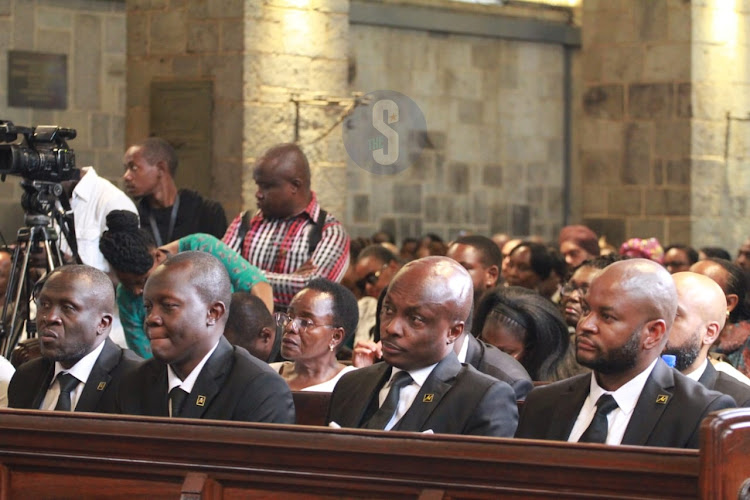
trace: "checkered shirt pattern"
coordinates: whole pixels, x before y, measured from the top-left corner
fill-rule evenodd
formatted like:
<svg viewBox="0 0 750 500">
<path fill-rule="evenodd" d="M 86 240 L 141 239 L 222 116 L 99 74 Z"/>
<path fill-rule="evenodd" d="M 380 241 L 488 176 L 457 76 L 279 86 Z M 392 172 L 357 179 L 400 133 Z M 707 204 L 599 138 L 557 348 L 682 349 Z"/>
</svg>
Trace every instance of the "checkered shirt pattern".
<svg viewBox="0 0 750 500">
<path fill-rule="evenodd" d="M 266 219 L 260 210 L 253 216 L 243 242 L 238 241 L 238 231 L 244 214 L 240 213 L 230 224 L 223 238 L 226 244 L 239 253 L 253 265 L 262 270 L 273 289 L 275 309 L 279 311 L 285 311 L 293 296 L 298 292 L 313 278 L 322 277 L 339 283 L 348 269 L 350 240 L 342 224 L 331 215 L 327 214 L 320 241 L 312 255 L 312 261 L 315 269 L 311 274 L 301 275 L 291 274 L 298 268 L 311 258 L 309 251 L 309 237 L 318 219 L 320 208 L 314 193 L 311 201 L 302 213 L 286 219 Z"/>
</svg>

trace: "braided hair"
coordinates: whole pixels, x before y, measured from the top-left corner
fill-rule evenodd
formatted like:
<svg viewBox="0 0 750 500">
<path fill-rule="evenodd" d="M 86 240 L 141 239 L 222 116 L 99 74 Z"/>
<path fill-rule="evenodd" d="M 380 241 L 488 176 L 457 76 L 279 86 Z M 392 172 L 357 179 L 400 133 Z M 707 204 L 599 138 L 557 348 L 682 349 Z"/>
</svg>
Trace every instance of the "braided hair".
<svg viewBox="0 0 750 500">
<path fill-rule="evenodd" d="M 156 248 L 156 244 L 151 233 L 139 227 L 138 217 L 135 213 L 123 210 L 113 210 L 107 216 L 106 220 L 108 229 L 102 234 L 99 244 L 99 249 L 109 263 L 118 272 L 129 273 L 140 275 L 147 273 L 153 267 L 154 259 L 151 251 Z"/>
</svg>

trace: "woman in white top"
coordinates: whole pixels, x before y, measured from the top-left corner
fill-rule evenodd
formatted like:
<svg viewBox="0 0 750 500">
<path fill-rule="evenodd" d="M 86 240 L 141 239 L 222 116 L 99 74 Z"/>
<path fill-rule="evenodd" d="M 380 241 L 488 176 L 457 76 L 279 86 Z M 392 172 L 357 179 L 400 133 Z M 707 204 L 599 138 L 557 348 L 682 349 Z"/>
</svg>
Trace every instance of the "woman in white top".
<svg viewBox="0 0 750 500">
<path fill-rule="evenodd" d="M 356 368 L 342 364 L 337 360 L 336 353 L 355 332 L 358 321 L 358 310 L 356 298 L 347 288 L 339 284 L 321 278 L 313 280 L 302 290 L 295 295 L 290 304 L 287 313 L 276 313 L 277 321 L 282 330 L 281 355 L 289 361 L 270 364 L 287 382 L 292 391 L 310 391 L 331 392 L 340 377 Z"/>
</svg>

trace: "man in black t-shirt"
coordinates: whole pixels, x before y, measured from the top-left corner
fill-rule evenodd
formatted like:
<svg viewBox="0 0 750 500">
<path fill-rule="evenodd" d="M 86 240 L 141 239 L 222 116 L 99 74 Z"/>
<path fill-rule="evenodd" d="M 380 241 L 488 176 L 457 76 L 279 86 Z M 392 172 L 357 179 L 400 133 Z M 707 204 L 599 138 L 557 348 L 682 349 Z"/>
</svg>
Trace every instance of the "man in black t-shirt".
<svg viewBox="0 0 750 500">
<path fill-rule="evenodd" d="M 207 233 L 221 238 L 228 227 L 223 207 L 215 201 L 202 198 L 196 191 L 175 188 L 174 176 L 178 163 L 174 148 L 164 139 L 152 137 L 130 147 L 126 152 L 123 160 L 125 171 L 123 178 L 127 193 L 134 198 L 140 198 L 137 204 L 142 227 L 151 229 L 158 246 L 162 245 L 194 233 Z"/>
</svg>

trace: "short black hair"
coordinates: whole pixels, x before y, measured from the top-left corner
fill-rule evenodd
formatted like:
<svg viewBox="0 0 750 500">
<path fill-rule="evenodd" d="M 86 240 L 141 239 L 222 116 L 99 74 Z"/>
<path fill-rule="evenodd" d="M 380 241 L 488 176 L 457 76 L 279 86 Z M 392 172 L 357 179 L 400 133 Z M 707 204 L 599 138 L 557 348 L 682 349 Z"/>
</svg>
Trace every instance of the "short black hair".
<svg viewBox="0 0 750 500">
<path fill-rule="evenodd" d="M 146 274 L 153 266 L 154 260 L 151 252 L 156 246 L 153 236 L 149 231 L 139 228 L 139 219 L 135 213 L 123 210 L 113 210 L 107 216 L 106 221 L 108 229 L 102 234 L 99 243 L 99 250 L 115 271 L 140 275 Z"/>
<path fill-rule="evenodd" d="M 721 247 L 714 247 L 709 246 L 700 248 L 700 252 L 702 252 L 708 258 L 712 258 L 724 259 L 728 261 L 732 260 L 731 254 L 725 249 Z"/>
<path fill-rule="evenodd" d="M 185 251 L 169 257 L 160 265 L 168 269 L 172 267 L 188 264 L 189 283 L 195 287 L 205 304 L 211 304 L 217 301 L 222 301 L 225 305 L 229 314 L 232 295 L 231 281 L 224 265 L 215 257 L 208 253 L 197 251 Z"/>
<path fill-rule="evenodd" d="M 667 246 L 664 250 L 664 257 L 669 250 L 674 249 L 680 250 L 684 252 L 689 261 L 689 265 L 695 264 L 699 259 L 699 255 L 697 251 L 693 248 L 687 245 L 681 244 L 675 244 Z"/>
<path fill-rule="evenodd" d="M 224 332 L 230 343 L 243 347 L 250 352 L 254 351 L 250 346 L 262 329 L 267 327 L 275 332 L 276 326 L 274 318 L 263 301 L 258 297 L 246 291 L 237 291 L 232 294 L 230 310 Z"/>
<path fill-rule="evenodd" d="M 496 266 L 500 269 L 503 259 L 501 251 L 491 239 L 485 236 L 479 235 L 468 235 L 457 238 L 452 244 L 463 244 L 477 249 L 480 253 L 481 262 L 485 267 Z"/>
<path fill-rule="evenodd" d="M 90 283 L 90 287 L 99 303 L 105 307 L 107 313 L 114 313 L 115 301 L 114 285 L 108 276 L 100 270 L 88 265 L 68 264 L 56 268 L 49 273 L 35 285 L 34 295 L 36 296 L 41 290 L 46 282 L 53 276 L 66 274 L 84 278 Z"/>
<path fill-rule="evenodd" d="M 554 248 L 543 244 L 530 241 L 521 241 L 510 253 L 511 256 L 523 248 L 528 248 L 530 253 L 530 265 L 533 271 L 543 280 L 548 278 L 553 270 L 559 275 L 561 279 L 565 279 L 566 269 L 566 263 L 561 253 Z"/>
<path fill-rule="evenodd" d="M 344 328 L 344 337 L 339 344 L 339 349 L 343 347 L 349 340 L 355 334 L 359 319 L 359 311 L 356 297 L 349 289 L 339 283 L 333 282 L 323 278 L 317 278 L 312 280 L 307 284 L 306 288 L 328 294 L 333 298 L 333 325 Z"/>
<path fill-rule="evenodd" d="M 727 271 L 727 279 L 726 290 L 724 290 L 725 295 L 737 295 L 738 299 L 737 305 L 730 314 L 728 319 L 731 324 L 750 319 L 750 304 L 748 304 L 748 289 L 750 282 L 750 278 L 745 270 L 730 260 L 715 258 L 709 258 L 705 260 L 718 264 Z"/>
<path fill-rule="evenodd" d="M 153 165 L 163 160 L 167 163 L 170 175 L 174 177 L 178 166 L 178 158 L 174 147 L 165 139 L 157 137 L 150 137 L 138 144 L 142 149 L 142 155 L 149 164 Z"/>
<path fill-rule="evenodd" d="M 584 267 L 590 267 L 601 270 L 605 268 L 611 264 L 623 260 L 627 260 L 622 256 L 615 253 L 608 254 L 602 255 L 583 261 L 576 269 Z"/>
<path fill-rule="evenodd" d="M 361 250 L 356 260 L 360 260 L 366 257 L 370 257 L 371 256 L 376 258 L 384 264 L 388 264 L 392 261 L 398 261 L 397 257 L 389 250 L 385 247 L 379 244 L 373 244 L 368 246 Z"/>
</svg>

